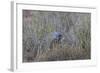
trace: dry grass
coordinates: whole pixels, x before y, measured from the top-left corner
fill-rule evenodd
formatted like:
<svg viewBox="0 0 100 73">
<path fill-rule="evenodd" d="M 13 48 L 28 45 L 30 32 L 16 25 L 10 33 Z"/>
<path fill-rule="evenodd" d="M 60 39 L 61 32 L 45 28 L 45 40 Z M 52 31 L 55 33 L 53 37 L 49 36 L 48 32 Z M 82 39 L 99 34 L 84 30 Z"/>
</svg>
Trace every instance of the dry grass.
<svg viewBox="0 0 100 73">
<path fill-rule="evenodd" d="M 89 50 L 91 49 L 86 49 L 75 47 L 74 48 L 67 45 L 66 47 L 60 48 L 61 47 L 56 48 L 56 47 L 43 53 L 44 54 L 37 55 L 34 61 L 37 61 L 35 62 L 40 61 L 54 61 L 67 60 L 72 60 L 85 59 L 90 59 L 90 54 Z"/>
<path fill-rule="evenodd" d="M 52 61 L 69 60 L 75 60 L 90 59 L 91 57 L 91 30 L 90 32 L 91 26 L 91 14 L 89 13 L 85 13 L 67 12 L 43 11 L 27 10 L 23 10 L 23 41 L 22 39 L 23 45 L 22 43 L 23 49 L 23 62 L 30 62 L 47 61 Z M 51 32 L 62 32 L 65 39 L 64 41 L 63 41 L 59 44 L 54 44 L 54 45 L 51 49 L 50 45 L 52 44 L 52 40 L 54 40 L 53 36 L 49 33 L 53 33 Z"/>
</svg>

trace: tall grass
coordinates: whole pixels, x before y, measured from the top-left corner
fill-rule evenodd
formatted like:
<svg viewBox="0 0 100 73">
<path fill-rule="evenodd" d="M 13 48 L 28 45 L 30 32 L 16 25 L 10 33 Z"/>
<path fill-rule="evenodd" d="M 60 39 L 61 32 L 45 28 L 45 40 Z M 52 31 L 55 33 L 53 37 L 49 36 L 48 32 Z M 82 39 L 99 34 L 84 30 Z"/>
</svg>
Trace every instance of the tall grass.
<svg viewBox="0 0 100 73">
<path fill-rule="evenodd" d="M 91 28 L 90 23 L 91 25 L 90 16 L 92 16 L 88 13 L 80 13 L 68 12 L 64 12 L 46 11 L 23 10 L 23 44 L 23 62 L 33 62 L 46 61 L 50 61 L 67 60 L 75 60 L 86 59 L 90 59 L 91 57 L 91 37 L 90 30 Z M 56 32 L 54 31 L 63 33 L 64 39 L 61 43 L 55 43 L 51 50 L 50 46 L 52 39 L 53 41 L 52 35 L 49 34 L 52 32 Z"/>
</svg>

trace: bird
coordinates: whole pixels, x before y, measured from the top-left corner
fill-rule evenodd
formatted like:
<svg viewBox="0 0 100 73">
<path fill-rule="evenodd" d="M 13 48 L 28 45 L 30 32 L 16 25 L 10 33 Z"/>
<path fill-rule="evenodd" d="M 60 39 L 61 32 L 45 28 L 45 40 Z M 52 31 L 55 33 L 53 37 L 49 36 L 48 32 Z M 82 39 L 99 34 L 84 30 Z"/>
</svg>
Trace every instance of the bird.
<svg viewBox="0 0 100 73">
<path fill-rule="evenodd" d="M 62 33 L 60 32 L 51 32 L 52 38 L 52 40 L 50 44 L 50 48 L 54 48 L 53 47 L 60 44 L 61 40 L 63 37 Z"/>
<path fill-rule="evenodd" d="M 42 49 L 44 51 L 48 49 L 49 50 L 51 50 L 57 46 L 59 46 L 59 44 L 61 44 L 63 37 L 64 37 L 62 33 L 57 31 L 52 31 L 54 32 L 51 32 L 45 35 L 42 40 L 40 44 L 40 46 Z"/>
<path fill-rule="evenodd" d="M 51 33 L 52 35 L 53 41 L 56 40 L 54 41 L 60 42 L 61 38 L 62 40 L 62 36 L 61 32 L 53 32 Z"/>
</svg>

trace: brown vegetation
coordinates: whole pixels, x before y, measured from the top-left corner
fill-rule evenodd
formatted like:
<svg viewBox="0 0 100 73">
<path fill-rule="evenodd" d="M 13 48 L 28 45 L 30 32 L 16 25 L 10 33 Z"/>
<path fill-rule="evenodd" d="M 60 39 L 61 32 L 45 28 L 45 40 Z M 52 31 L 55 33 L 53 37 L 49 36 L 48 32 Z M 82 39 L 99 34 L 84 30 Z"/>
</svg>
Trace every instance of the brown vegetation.
<svg viewBox="0 0 100 73">
<path fill-rule="evenodd" d="M 89 13 L 81 13 L 69 12 L 65 12 L 47 11 L 43 11 L 27 10 L 23 10 L 23 44 L 23 62 L 31 62 L 48 61 L 53 61 L 70 60 L 75 60 L 90 59 L 91 57 L 91 30 L 90 32 L 91 26 L 91 14 Z M 52 44 L 52 40 L 54 40 L 52 35 L 50 33 L 52 32 L 61 32 L 63 34 L 64 40 L 60 43 Z M 51 49 L 50 47 L 51 43 L 53 47 Z"/>
</svg>

